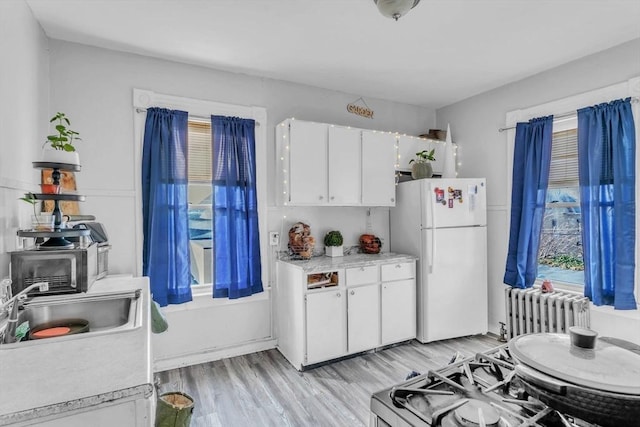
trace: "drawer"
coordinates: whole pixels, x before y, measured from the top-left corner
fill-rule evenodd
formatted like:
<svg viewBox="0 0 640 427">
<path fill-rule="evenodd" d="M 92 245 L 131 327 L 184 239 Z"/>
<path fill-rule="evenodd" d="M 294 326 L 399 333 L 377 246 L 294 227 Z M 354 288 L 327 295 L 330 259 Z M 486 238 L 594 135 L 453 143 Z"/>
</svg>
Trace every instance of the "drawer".
<svg viewBox="0 0 640 427">
<path fill-rule="evenodd" d="M 363 284 L 375 283 L 379 281 L 378 276 L 378 266 L 365 266 L 361 267 L 357 267 L 351 268 L 346 269 L 346 282 L 347 286 L 351 286 Z"/>
<path fill-rule="evenodd" d="M 382 282 L 401 280 L 413 278 L 415 277 L 415 262 L 397 262 L 399 263 L 387 264 L 381 266 Z"/>
</svg>

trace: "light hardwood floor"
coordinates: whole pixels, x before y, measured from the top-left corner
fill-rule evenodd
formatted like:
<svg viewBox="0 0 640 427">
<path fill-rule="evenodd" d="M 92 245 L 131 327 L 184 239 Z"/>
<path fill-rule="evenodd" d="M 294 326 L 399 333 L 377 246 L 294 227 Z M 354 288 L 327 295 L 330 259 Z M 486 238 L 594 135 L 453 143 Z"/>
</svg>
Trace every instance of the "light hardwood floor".
<svg viewBox="0 0 640 427">
<path fill-rule="evenodd" d="M 369 421 L 369 406 L 372 393 L 401 382 L 413 370 L 421 373 L 446 365 L 455 353 L 459 352 L 466 357 L 501 344 L 493 336 L 475 336 L 424 344 L 413 341 L 379 351 L 367 353 L 300 372 L 294 369 L 284 357 L 275 349 L 163 372 L 157 374 L 160 383 L 159 392 L 181 391 L 191 396 L 196 401 L 191 423 L 192 427 L 296 426 L 367 426 Z"/>
</svg>

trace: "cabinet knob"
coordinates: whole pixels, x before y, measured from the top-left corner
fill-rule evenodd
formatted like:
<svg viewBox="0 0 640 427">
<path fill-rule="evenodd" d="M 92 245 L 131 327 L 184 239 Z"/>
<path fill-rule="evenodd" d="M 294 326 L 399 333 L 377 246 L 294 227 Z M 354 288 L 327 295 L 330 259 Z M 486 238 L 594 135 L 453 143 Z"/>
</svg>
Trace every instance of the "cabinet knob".
<svg viewBox="0 0 640 427">
<path fill-rule="evenodd" d="M 330 199 L 333 200 L 335 199 L 335 196 L 331 196 Z"/>
<path fill-rule="evenodd" d="M 399 264 L 398 264 L 394 267 L 397 268 L 401 268 L 403 267 Z"/>
<path fill-rule="evenodd" d="M 353 295 L 355 294 L 355 291 L 353 290 L 351 290 L 350 294 Z"/>
<path fill-rule="evenodd" d="M 396 200 L 393 198 L 390 199 L 392 203 L 393 202 Z"/>
<path fill-rule="evenodd" d="M 339 291 L 336 295 L 337 297 L 341 297 L 341 293 Z"/>
<path fill-rule="evenodd" d="M 364 271 L 365 270 L 364 267 L 360 267 L 360 271 Z"/>
<path fill-rule="evenodd" d="M 319 196 L 319 200 L 323 200 L 323 196 L 321 196 L 323 195 Z"/>
</svg>

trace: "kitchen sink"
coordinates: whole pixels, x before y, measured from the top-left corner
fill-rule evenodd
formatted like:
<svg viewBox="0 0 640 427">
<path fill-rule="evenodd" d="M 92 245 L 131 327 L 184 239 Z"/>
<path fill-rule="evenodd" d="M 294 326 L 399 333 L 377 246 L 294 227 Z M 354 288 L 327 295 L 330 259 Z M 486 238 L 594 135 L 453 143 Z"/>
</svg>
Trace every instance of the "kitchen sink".
<svg viewBox="0 0 640 427">
<path fill-rule="evenodd" d="M 0 344 L 0 350 L 26 345 L 32 345 L 49 341 L 53 339 L 60 340 L 79 339 L 99 334 L 112 333 L 139 328 L 142 322 L 140 290 L 95 294 L 81 294 L 35 297 L 22 305 L 19 311 L 17 325 L 21 325 L 25 321 L 29 321 L 29 326 L 32 330 L 40 325 L 51 324 L 69 319 L 88 321 L 89 328 L 87 332 L 62 336 L 53 338 L 30 340 L 7 344 Z M 4 331 L 6 320 L 0 323 L 0 334 Z"/>
</svg>

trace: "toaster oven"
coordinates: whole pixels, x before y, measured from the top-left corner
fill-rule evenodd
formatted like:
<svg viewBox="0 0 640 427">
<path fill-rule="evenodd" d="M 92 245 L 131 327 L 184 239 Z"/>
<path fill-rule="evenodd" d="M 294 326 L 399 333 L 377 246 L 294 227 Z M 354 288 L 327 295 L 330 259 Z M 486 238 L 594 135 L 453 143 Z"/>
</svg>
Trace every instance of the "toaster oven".
<svg viewBox="0 0 640 427">
<path fill-rule="evenodd" d="M 73 249 L 47 250 L 30 249 L 12 252 L 10 265 L 13 296 L 33 283 L 42 282 L 49 282 L 48 291 L 41 292 L 36 289 L 28 295 L 43 295 L 82 292 L 86 292 L 98 278 L 98 243 L 92 243 L 87 246 L 76 245 Z"/>
</svg>

